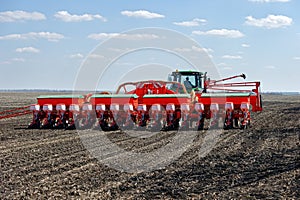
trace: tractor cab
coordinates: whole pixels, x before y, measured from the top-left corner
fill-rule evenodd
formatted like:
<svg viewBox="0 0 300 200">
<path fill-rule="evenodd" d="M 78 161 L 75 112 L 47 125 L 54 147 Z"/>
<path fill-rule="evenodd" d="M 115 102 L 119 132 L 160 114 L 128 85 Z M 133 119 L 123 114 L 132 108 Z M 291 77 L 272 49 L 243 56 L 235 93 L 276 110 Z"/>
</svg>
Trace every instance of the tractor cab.
<svg viewBox="0 0 300 200">
<path fill-rule="evenodd" d="M 188 92 L 191 92 L 192 90 L 196 90 L 196 91 L 205 89 L 204 88 L 204 82 L 206 78 L 206 72 L 204 73 L 196 71 L 181 71 L 175 70 L 177 71 L 170 73 L 168 79 L 170 80 L 168 81 L 173 81 L 181 83 L 185 86 Z"/>
</svg>

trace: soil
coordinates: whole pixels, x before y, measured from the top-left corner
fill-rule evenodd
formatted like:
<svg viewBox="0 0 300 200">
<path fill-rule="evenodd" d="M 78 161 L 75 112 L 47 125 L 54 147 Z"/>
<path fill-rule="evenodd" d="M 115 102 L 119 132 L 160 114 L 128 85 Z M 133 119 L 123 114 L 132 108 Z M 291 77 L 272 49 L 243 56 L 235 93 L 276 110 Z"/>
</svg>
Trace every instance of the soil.
<svg viewBox="0 0 300 200">
<path fill-rule="evenodd" d="M 263 101 L 264 111 L 252 114 L 252 126 L 246 130 L 230 130 L 222 132 L 217 143 L 211 151 L 204 157 L 199 156 L 199 150 L 203 142 L 204 132 L 193 132 L 197 135 L 187 150 L 178 158 L 169 164 L 158 169 L 147 171 L 130 173 L 109 167 L 92 156 L 91 152 L 86 149 L 78 132 L 74 130 L 31 130 L 25 129 L 33 116 L 29 115 L 13 118 L 0 120 L 0 199 L 18 199 L 57 198 L 138 199 L 183 199 L 190 198 L 221 199 L 271 199 L 300 199 L 300 96 L 263 95 Z M 146 137 L 132 137 L 132 133 L 114 132 L 106 133 L 99 131 L 99 134 L 105 135 L 112 142 L 128 152 L 138 152 L 143 153 L 152 152 L 168 144 L 177 133 L 173 132 L 162 132 Z M 37 93 L 0 93 L 0 111 L 31 104 L 36 102 Z"/>
</svg>

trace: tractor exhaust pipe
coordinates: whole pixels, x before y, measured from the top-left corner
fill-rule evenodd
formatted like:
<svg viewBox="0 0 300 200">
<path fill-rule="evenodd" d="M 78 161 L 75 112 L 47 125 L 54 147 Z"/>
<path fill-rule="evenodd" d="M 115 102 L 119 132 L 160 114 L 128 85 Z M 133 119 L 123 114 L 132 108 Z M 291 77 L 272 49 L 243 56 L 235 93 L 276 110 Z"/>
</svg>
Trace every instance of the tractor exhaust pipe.
<svg viewBox="0 0 300 200">
<path fill-rule="evenodd" d="M 246 76 L 243 72 L 240 76 L 244 79 L 246 79 Z"/>
</svg>

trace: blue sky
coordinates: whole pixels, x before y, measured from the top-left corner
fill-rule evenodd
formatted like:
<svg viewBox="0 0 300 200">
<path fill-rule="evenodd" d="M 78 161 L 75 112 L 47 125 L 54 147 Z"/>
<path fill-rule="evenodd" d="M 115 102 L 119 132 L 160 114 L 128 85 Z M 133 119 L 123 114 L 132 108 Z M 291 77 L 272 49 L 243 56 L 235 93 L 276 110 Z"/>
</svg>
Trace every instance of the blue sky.
<svg viewBox="0 0 300 200">
<path fill-rule="evenodd" d="M 81 0 L 69 1 L 58 1 L 14 0 L 8 1 L 0 0 L 0 89 L 9 89 L 38 88 L 63 89 L 72 89 L 78 70 L 86 57 L 97 45 L 110 37 L 122 32 L 134 29 L 148 27 L 156 27 L 174 30 L 194 39 L 206 50 L 222 77 L 244 73 L 248 76 L 247 80 L 261 80 L 263 91 L 300 91 L 300 1 L 294 0 L 199 0 L 177 1 L 142 0 L 104 1 L 85 1 Z"/>
</svg>

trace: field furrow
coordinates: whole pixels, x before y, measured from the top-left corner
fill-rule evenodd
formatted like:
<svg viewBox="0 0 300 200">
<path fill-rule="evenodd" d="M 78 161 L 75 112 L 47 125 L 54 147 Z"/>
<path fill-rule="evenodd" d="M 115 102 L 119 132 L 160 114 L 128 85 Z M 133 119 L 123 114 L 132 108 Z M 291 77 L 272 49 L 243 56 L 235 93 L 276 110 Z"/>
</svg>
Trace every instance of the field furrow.
<svg viewBox="0 0 300 200">
<path fill-rule="evenodd" d="M 283 96 L 264 95 L 264 111 L 260 113 L 254 113 L 252 119 L 252 128 L 245 130 L 229 130 L 217 132 L 212 130 L 197 132 L 171 131 L 165 132 L 131 131 L 104 132 L 97 130 L 29 130 L 25 128 L 31 120 L 31 115 L 0 120 L 0 199 L 15 199 L 70 198 L 79 199 L 83 198 L 110 199 L 152 199 L 156 198 L 169 199 L 175 198 L 236 199 L 263 199 L 267 198 L 284 199 L 299 199 L 300 161 L 300 125 L 299 98 Z M 31 104 L 35 102 L 35 93 L 25 95 L 21 98 L 22 94 L 2 93 L 0 111 Z"/>
</svg>

